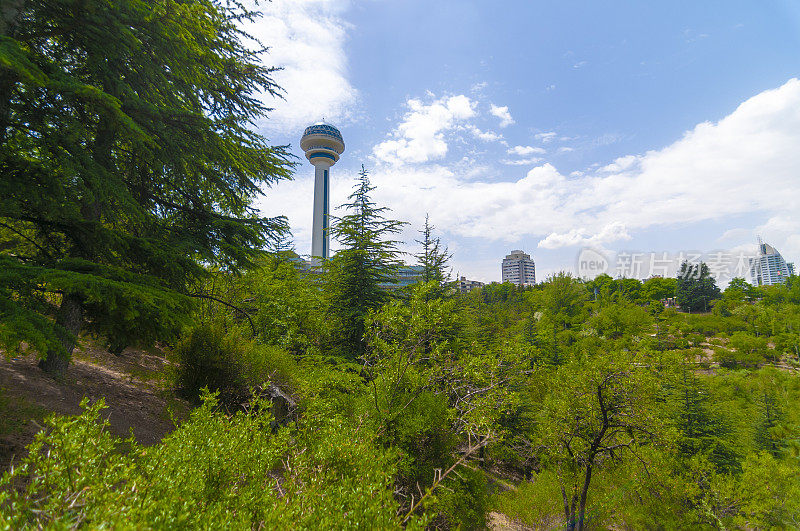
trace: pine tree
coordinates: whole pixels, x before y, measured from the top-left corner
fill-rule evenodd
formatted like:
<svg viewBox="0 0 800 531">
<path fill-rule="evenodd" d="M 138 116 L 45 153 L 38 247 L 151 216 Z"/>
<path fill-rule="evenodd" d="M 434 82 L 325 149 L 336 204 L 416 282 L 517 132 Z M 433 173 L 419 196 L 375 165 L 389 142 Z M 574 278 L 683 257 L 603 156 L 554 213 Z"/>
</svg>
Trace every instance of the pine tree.
<svg viewBox="0 0 800 531">
<path fill-rule="evenodd" d="M 399 260 L 398 242 L 387 237 L 399 232 L 405 223 L 384 218 L 387 207 L 377 207 L 369 194 L 375 187 L 370 184 L 367 170 L 362 166 L 358 181 L 346 204 L 340 206 L 351 212 L 335 221 L 331 233 L 344 246 L 327 265 L 329 278 L 330 312 L 335 322 L 333 335 L 336 348 L 344 356 L 358 359 L 366 352 L 366 344 L 364 339 L 365 319 L 370 311 L 380 308 L 390 297 L 386 286 L 396 282 Z"/>
<path fill-rule="evenodd" d="M 714 410 L 713 401 L 707 388 L 687 364 L 683 361 L 680 378 L 672 390 L 676 406 L 675 423 L 680 433 L 678 441 L 678 452 L 687 459 L 697 454 L 705 454 L 719 471 L 728 472 L 738 467 L 738 457 L 731 447 L 731 429 L 722 417 Z"/>
<path fill-rule="evenodd" d="M 423 230 L 419 231 L 422 236 L 422 240 L 414 240 L 423 247 L 420 252 L 416 255 L 417 263 L 422 269 L 419 280 L 426 283 L 435 282 L 439 288 L 429 291 L 428 296 L 439 298 L 446 296 L 454 291 L 454 283 L 450 279 L 450 272 L 448 268 L 448 262 L 452 256 L 447 247 L 443 247 L 439 237 L 433 237 L 433 231 L 435 227 L 430 224 L 429 215 L 426 214 L 425 224 Z"/>
<path fill-rule="evenodd" d="M 265 139 L 251 130 L 251 123 L 269 110 L 255 98 L 261 93 L 279 94 L 269 68 L 260 63 L 259 50 L 250 49 L 240 23 L 256 16 L 238 4 L 212 0 L 104 0 L 88 2 L 14 0 L 1 10 L 0 76 L 0 345 L 14 349 L 23 341 L 44 355 L 43 368 L 58 375 L 65 371 L 78 335 L 85 327 L 108 337 L 114 351 L 131 342 L 163 338 L 178 331 L 188 314 L 193 284 L 205 275 L 205 265 L 234 270 L 248 266 L 258 251 L 287 229 L 284 217 L 262 218 L 250 204 L 263 186 L 288 176 L 291 165 L 285 148 L 270 147 Z"/>
<path fill-rule="evenodd" d="M 710 302 L 720 297 L 720 291 L 710 273 L 708 266 L 704 263 L 692 265 L 687 262 L 683 262 L 677 277 L 677 281 L 675 293 L 676 301 L 681 308 L 690 312 L 695 311 L 708 311 Z"/>
<path fill-rule="evenodd" d="M 782 431 L 781 428 L 784 421 L 784 413 L 781 408 L 779 403 L 771 393 L 764 389 L 761 394 L 758 405 L 759 413 L 760 418 L 756 426 L 754 440 L 756 447 L 760 450 L 767 451 L 775 457 L 779 459 L 786 443 L 778 434 Z"/>
</svg>

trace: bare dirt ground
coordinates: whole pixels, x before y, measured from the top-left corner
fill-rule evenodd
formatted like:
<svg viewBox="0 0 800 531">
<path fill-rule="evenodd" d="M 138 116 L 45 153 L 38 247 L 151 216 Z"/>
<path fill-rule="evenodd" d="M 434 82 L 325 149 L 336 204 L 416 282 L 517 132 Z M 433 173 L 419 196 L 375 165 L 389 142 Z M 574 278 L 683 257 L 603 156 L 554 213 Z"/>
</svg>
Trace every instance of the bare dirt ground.
<svg viewBox="0 0 800 531">
<path fill-rule="evenodd" d="M 175 398 L 173 393 L 166 387 L 164 375 L 170 363 L 163 356 L 135 349 L 127 349 L 118 357 L 86 340 L 83 347 L 76 350 L 64 381 L 58 381 L 47 375 L 36 366 L 37 360 L 33 355 L 8 359 L 0 353 L 0 386 L 4 400 L 12 411 L 24 410 L 18 425 L 9 433 L 0 433 L 0 473 L 23 454 L 26 446 L 41 428 L 41 417 L 48 413 L 71 415 L 81 412 L 80 403 L 84 396 L 93 401 L 104 397 L 107 408 L 102 413 L 109 422 L 109 430 L 120 437 L 128 437 L 131 432 L 139 443 L 147 445 L 158 442 L 175 427 L 169 415 L 171 410 L 178 418 L 184 417 L 189 408 L 187 404 Z"/>
<path fill-rule="evenodd" d="M 490 512 L 488 518 L 488 528 L 493 531 L 526 531 L 532 529 L 510 519 L 504 514 L 496 512 Z"/>
</svg>

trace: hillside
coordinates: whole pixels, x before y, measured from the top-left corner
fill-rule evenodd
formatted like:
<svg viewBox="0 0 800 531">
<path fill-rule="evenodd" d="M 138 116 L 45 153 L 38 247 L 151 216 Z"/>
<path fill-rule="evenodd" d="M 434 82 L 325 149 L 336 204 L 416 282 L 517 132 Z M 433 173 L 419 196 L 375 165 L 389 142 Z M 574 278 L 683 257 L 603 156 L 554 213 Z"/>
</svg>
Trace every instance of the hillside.
<svg viewBox="0 0 800 531">
<path fill-rule="evenodd" d="M 103 416 L 108 419 L 110 432 L 119 437 L 127 437 L 132 432 L 138 442 L 145 445 L 157 443 L 174 428 L 171 413 L 180 418 L 188 412 L 188 404 L 174 396 L 167 383 L 166 374 L 170 366 L 162 352 L 156 349 L 149 351 L 128 348 L 119 356 L 114 356 L 91 339 L 85 339 L 76 353 L 68 376 L 62 381 L 55 380 L 39 369 L 34 356 L 7 358 L 0 354 L 0 434 L 0 469 L 5 470 L 25 452 L 25 447 L 42 427 L 44 417 L 49 414 L 74 415 L 81 413 L 80 402 L 86 396 L 93 402 L 103 397 L 107 407 Z"/>
</svg>

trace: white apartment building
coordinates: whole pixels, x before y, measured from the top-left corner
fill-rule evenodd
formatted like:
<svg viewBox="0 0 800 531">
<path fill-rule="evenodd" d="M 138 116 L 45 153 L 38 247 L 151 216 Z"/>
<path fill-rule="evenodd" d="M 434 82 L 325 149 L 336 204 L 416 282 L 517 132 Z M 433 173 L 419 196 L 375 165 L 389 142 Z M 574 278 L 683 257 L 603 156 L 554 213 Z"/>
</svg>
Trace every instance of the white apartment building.
<svg viewBox="0 0 800 531">
<path fill-rule="evenodd" d="M 528 286 L 536 284 L 535 271 L 535 264 L 531 256 L 525 253 L 521 250 L 512 250 L 510 254 L 505 257 L 502 263 L 502 282 L 510 282 L 518 286 Z"/>
<path fill-rule="evenodd" d="M 458 282 L 458 286 L 459 292 L 463 293 L 467 293 L 475 289 L 481 288 L 485 285 L 483 282 L 472 280 L 470 280 L 463 276 L 461 276 Z"/>
</svg>

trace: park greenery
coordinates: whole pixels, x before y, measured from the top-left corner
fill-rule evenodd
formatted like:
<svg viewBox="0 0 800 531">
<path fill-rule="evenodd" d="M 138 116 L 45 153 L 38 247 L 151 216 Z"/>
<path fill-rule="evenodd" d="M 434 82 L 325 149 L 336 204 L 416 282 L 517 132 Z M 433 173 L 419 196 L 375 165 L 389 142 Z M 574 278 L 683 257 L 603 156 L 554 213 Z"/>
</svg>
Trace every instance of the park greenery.
<svg viewBox="0 0 800 531">
<path fill-rule="evenodd" d="M 532 528 L 603 529 L 783 529 L 800 527 L 800 279 L 791 276 L 782 286 L 754 287 L 739 277 L 720 290 L 705 264 L 684 264 L 677 278 L 576 278 L 564 271 L 528 288 L 497 283 L 459 294 L 450 279 L 449 253 L 428 221 L 420 230 L 416 259 L 421 280 L 408 288 L 393 287 L 402 257 L 396 239 L 403 226 L 372 200 L 369 174 L 364 168 L 332 232 L 342 249 L 325 263 L 308 265 L 288 247 L 285 219 L 261 217 L 251 203 L 264 186 L 291 176 L 289 152 L 251 131 L 253 122 L 267 111 L 256 95 L 280 92 L 238 22 L 257 16 L 236 3 L 207 0 L 104 1 L 94 2 L 11 0 L 0 11 L 0 346 L 7 353 L 38 354 L 44 371 L 64 379 L 75 343 L 99 336 L 112 352 L 160 341 L 174 364 L 173 389 L 195 407 L 160 443 L 148 447 L 110 435 L 101 400 L 84 402 L 81 416 L 50 416 L 22 458 L 0 478 L 0 528 L 484 528 L 492 510 Z"/>
</svg>

